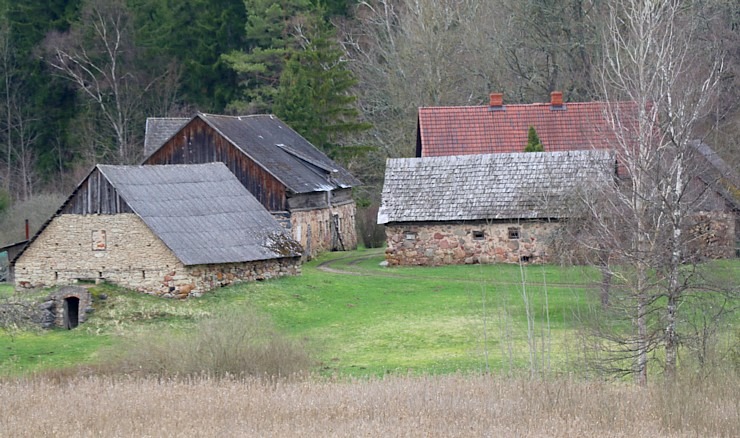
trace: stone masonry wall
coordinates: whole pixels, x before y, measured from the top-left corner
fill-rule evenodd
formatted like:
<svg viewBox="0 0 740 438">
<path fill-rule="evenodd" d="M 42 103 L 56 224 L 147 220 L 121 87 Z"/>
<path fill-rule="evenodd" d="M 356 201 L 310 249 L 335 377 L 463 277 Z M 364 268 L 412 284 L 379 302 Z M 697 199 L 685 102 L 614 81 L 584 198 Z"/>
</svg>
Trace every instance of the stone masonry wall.
<svg viewBox="0 0 740 438">
<path fill-rule="evenodd" d="M 161 240 L 155 236 L 139 217 L 134 214 L 119 214 L 115 215 L 61 215 L 56 217 L 15 263 L 15 283 L 17 288 L 34 288 L 75 283 L 79 280 L 102 280 L 143 292 L 160 295 L 181 297 L 200 294 L 212 288 L 241 280 L 255 280 L 300 273 L 300 262 L 299 258 L 215 265 L 184 266 Z"/>
<path fill-rule="evenodd" d="M 504 222 L 489 223 L 479 222 L 387 224 L 386 229 L 387 246 L 386 259 L 389 265 L 437 265 L 487 263 L 516 263 L 520 261 L 540 263 L 548 260 L 547 248 L 549 236 L 558 225 L 556 222 L 532 221 L 518 223 Z"/>
<path fill-rule="evenodd" d="M 295 211 L 291 211 L 291 227 L 293 238 L 301 244 L 307 257 L 311 258 L 321 252 L 333 250 L 332 221 L 332 215 L 338 215 L 339 228 L 341 239 L 345 250 L 352 250 L 357 248 L 357 237 L 355 227 L 355 203 L 351 202 L 330 208 Z"/>
</svg>

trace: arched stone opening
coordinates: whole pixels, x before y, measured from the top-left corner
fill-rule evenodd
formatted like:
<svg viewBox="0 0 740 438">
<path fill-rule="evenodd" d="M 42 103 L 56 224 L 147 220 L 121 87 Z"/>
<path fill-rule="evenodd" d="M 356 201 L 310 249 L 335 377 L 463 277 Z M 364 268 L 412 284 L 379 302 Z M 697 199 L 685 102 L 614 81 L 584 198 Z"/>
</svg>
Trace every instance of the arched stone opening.
<svg viewBox="0 0 740 438">
<path fill-rule="evenodd" d="M 77 327 L 79 323 L 79 310 L 80 298 L 73 296 L 64 298 L 64 317 L 63 315 L 64 327 L 67 329 L 72 329 Z"/>
</svg>

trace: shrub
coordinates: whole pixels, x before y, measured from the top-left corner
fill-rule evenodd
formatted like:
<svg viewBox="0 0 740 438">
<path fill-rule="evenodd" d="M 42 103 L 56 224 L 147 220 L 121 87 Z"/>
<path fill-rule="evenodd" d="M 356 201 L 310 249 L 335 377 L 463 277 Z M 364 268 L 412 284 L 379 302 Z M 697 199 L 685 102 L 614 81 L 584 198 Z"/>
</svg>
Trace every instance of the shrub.
<svg viewBox="0 0 740 438">
<path fill-rule="evenodd" d="M 310 358 L 302 345 L 279 333 L 268 318 L 250 309 L 239 308 L 228 310 L 217 316 L 202 320 L 188 333 L 179 335 L 171 333 L 136 337 L 123 351 L 119 359 L 112 364 L 111 371 L 161 376 L 190 376 L 207 375 L 217 377 L 234 376 L 238 377 L 255 376 L 273 377 L 288 376 L 307 371 L 311 364 Z"/>
</svg>

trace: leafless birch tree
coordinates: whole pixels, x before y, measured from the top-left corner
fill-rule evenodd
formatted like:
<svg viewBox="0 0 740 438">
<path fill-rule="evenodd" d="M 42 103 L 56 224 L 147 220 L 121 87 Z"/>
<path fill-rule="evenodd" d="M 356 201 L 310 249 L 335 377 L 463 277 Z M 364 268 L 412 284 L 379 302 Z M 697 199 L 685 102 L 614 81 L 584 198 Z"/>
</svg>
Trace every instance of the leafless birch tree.
<svg viewBox="0 0 740 438">
<path fill-rule="evenodd" d="M 0 110 L 2 114 L 0 118 L 0 140 L 3 144 L 1 156 L 3 180 L 2 185 L 3 189 L 18 199 L 27 200 L 33 195 L 38 181 L 38 176 L 36 172 L 36 146 L 38 138 L 37 120 L 32 113 L 31 106 L 28 100 L 27 86 L 26 82 L 19 72 L 17 64 L 16 54 L 11 42 L 11 29 L 9 23 L 3 18 L 0 22 L 0 83 Z"/>
<path fill-rule="evenodd" d="M 98 112 L 112 135 L 115 153 L 111 159 L 120 162 L 132 162 L 141 154 L 140 135 L 145 117 L 146 107 L 160 82 L 165 82 L 164 95 L 170 94 L 172 78 L 178 72 L 167 67 L 144 69 L 139 58 L 133 38 L 132 18 L 123 0 L 89 0 L 84 2 L 80 20 L 67 34 L 55 32 L 47 36 L 45 43 L 48 63 L 55 72 L 72 83 L 79 92 Z"/>
<path fill-rule="evenodd" d="M 672 378 L 676 372 L 679 341 L 677 329 L 677 317 L 681 303 L 696 285 L 695 269 L 686 264 L 695 261 L 689 244 L 692 237 L 685 232 L 691 216 L 702 201 L 704 190 L 693 187 L 700 170 L 692 156 L 700 122 L 710 109 L 722 70 L 722 57 L 710 40 L 700 39 L 695 6 L 679 0 L 614 0 L 609 3 L 609 19 L 605 29 L 601 80 L 604 99 L 608 102 L 605 116 L 615 134 L 617 157 L 623 175 L 617 188 L 608 194 L 601 193 L 586 201 L 590 208 L 589 227 L 593 248 L 601 252 L 607 251 L 616 263 L 607 267 L 608 273 L 628 292 L 614 304 L 628 313 L 636 330 L 626 337 L 612 333 L 611 341 L 622 354 L 621 359 L 631 359 L 632 367 L 623 371 L 634 373 L 638 384 L 647 385 L 649 354 L 659 347 L 663 347 L 665 376 Z"/>
</svg>

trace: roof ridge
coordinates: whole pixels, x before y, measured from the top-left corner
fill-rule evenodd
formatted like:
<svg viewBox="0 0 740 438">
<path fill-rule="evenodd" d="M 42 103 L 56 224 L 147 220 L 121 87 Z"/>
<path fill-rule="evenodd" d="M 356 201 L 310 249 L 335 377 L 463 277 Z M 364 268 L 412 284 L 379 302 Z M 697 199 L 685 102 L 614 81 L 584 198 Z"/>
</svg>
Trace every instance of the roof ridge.
<svg viewBox="0 0 740 438">
<path fill-rule="evenodd" d="M 429 106 L 421 106 L 417 108 L 420 110 L 449 109 L 489 109 L 491 105 L 483 105 L 457 105 Z M 618 104 L 618 105 L 625 104 L 633 104 L 636 102 L 630 101 L 614 101 L 616 102 L 603 101 L 568 102 L 563 102 L 564 105 L 571 106 L 599 105 Z M 540 106 L 547 107 L 551 106 L 551 102 L 535 102 L 531 103 L 504 103 L 502 107 L 535 107 Z"/>
</svg>

